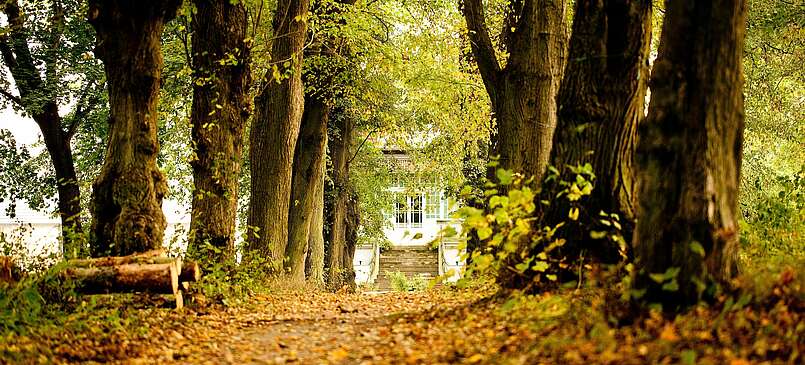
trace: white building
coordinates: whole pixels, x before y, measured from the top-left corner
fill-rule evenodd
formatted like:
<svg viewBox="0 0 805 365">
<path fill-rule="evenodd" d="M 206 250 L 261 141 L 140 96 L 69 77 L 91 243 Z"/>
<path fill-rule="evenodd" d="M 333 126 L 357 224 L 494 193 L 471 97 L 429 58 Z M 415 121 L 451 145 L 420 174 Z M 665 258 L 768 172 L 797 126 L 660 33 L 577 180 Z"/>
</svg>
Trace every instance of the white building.
<svg viewBox="0 0 805 365">
<path fill-rule="evenodd" d="M 459 230 L 460 225 L 450 220 L 450 214 L 458 207 L 453 198 L 449 198 L 435 183 L 419 182 L 401 177 L 410 169 L 410 157 L 401 151 L 391 150 L 384 152 L 391 165 L 396 167 L 393 173 L 394 178 L 392 184 L 388 189 L 394 196 L 393 205 L 385 215 L 388 222 L 384 231 L 386 238 L 390 241 L 393 248 L 432 247 L 438 253 L 438 275 L 444 275 L 449 272 L 453 273 L 448 280 L 454 281 L 460 278 L 460 271 L 464 264 L 457 246 L 457 241 L 443 238 L 443 230 L 448 224 Z M 373 283 L 379 274 L 380 266 L 380 259 L 383 255 L 378 244 L 359 246 L 356 250 L 354 261 L 356 280 L 359 284 L 366 283 Z"/>
<path fill-rule="evenodd" d="M 0 203 L 0 255 L 8 255 L 13 257 L 24 266 L 37 262 L 55 263 L 55 257 L 60 256 L 62 252 L 60 238 L 61 230 L 60 221 L 55 215 L 30 209 L 25 202 L 18 202 L 15 211 L 15 216 L 11 217 L 6 214 L 7 203 Z M 163 209 L 168 224 L 164 235 L 164 247 L 172 251 L 182 252 L 186 249 L 187 235 L 190 223 L 190 218 L 186 208 L 172 200 L 164 200 Z"/>
</svg>

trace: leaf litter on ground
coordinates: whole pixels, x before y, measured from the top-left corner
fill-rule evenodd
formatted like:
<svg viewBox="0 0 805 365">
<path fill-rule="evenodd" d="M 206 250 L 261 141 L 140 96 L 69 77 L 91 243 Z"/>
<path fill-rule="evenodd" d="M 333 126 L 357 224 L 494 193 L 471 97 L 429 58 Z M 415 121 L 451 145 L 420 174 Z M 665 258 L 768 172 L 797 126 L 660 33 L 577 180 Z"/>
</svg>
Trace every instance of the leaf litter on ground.
<svg viewBox="0 0 805 365">
<path fill-rule="evenodd" d="M 24 333 L 6 332 L 0 338 L 0 363 L 113 363 L 136 364 L 169 363 L 196 364 L 578 364 L 795 364 L 803 362 L 805 325 L 803 321 L 803 290 L 792 270 L 786 270 L 763 298 L 724 297 L 711 306 L 700 305 L 672 318 L 654 310 L 621 325 L 615 318 L 605 290 L 591 288 L 530 295 L 501 295 L 491 286 L 476 286 L 465 290 L 447 286 L 410 293 L 354 294 L 290 291 L 281 293 L 253 295 L 245 304 L 235 307 L 216 305 L 179 310 L 123 303 L 68 315 L 59 323 L 41 325 Z"/>
</svg>

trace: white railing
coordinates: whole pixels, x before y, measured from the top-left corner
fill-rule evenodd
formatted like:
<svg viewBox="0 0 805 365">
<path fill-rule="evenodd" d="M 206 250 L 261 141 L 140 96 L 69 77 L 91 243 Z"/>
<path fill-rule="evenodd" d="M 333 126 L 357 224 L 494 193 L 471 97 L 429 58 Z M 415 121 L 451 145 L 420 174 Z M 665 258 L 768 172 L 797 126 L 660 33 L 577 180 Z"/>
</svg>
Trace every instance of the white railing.
<svg viewBox="0 0 805 365">
<path fill-rule="evenodd" d="M 370 270 L 368 280 L 368 282 L 373 283 L 375 282 L 377 277 L 379 273 L 380 263 L 380 247 L 377 243 L 373 243 L 372 247 L 373 251 L 372 256 L 369 263 L 370 265 Z"/>
</svg>

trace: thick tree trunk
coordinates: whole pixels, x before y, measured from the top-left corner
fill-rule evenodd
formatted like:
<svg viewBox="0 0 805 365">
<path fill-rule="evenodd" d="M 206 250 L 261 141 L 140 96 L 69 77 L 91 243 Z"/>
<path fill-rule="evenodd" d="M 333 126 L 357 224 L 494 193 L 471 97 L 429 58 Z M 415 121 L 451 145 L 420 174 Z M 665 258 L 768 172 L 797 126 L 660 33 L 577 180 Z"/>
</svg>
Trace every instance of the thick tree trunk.
<svg viewBox="0 0 805 365">
<path fill-rule="evenodd" d="M 317 201 L 318 193 L 321 187 L 327 130 L 327 122 L 331 107 L 324 101 L 314 96 L 306 97 L 304 114 L 294 158 L 293 170 L 291 204 L 288 224 L 289 238 L 286 254 L 287 259 L 285 266 L 289 271 L 291 279 L 297 282 L 305 282 L 305 256 L 311 237 L 311 227 L 316 206 L 322 205 L 323 201 Z"/>
<path fill-rule="evenodd" d="M 255 115 L 250 134 L 251 196 L 248 218 L 248 225 L 258 230 L 250 235 L 247 244 L 247 249 L 264 256 L 281 265 L 288 240 L 288 220 L 293 158 L 302 116 L 304 100 L 301 72 L 303 47 L 306 36 L 309 0 L 285 0 L 279 2 L 273 21 L 273 27 L 276 38 L 272 44 L 271 59 L 281 67 L 286 62 L 290 63 L 290 75 L 279 80 L 269 73 L 265 86 L 256 99 Z M 284 69 L 275 75 L 286 74 Z"/>
<path fill-rule="evenodd" d="M 181 1 L 173 0 L 138 2 L 123 0 L 90 0 L 88 19 L 97 32 L 96 55 L 103 61 L 107 78 L 110 105 L 109 136 L 104 166 L 93 184 L 92 250 L 95 256 L 111 254 L 124 255 L 161 247 L 166 223 L 161 204 L 167 189 L 166 179 L 155 163 L 160 145 L 157 139 L 157 107 L 163 61 L 161 53 L 160 38 L 164 24 L 174 17 Z"/>
<path fill-rule="evenodd" d="M 193 35 L 192 40 L 194 76 L 198 80 L 194 84 L 191 117 L 195 157 L 191 162 L 194 180 L 194 191 L 192 203 L 190 251 L 210 256 L 217 262 L 234 256 L 235 229 L 237 206 L 237 196 L 243 144 L 243 131 L 249 115 L 248 91 L 250 82 L 249 49 L 247 42 L 247 13 L 243 3 L 223 0 L 196 0 L 193 21 Z M 210 243 L 218 252 L 203 251 L 204 243 Z"/>
<path fill-rule="evenodd" d="M 11 25 L 8 34 L 0 35 L 0 55 L 11 74 L 17 87 L 20 97 L 12 100 L 24 108 L 36 122 L 43 136 L 45 145 L 52 162 L 57 183 L 58 207 L 62 230 L 63 255 L 67 256 L 84 243 L 81 221 L 80 193 L 70 144 L 71 132 L 63 129 L 63 119 L 59 114 L 55 94 L 56 80 L 42 78 L 29 48 L 29 36 L 25 22 L 25 17 L 16 0 L 6 1 L 3 11 Z"/>
<path fill-rule="evenodd" d="M 325 175 L 326 167 L 323 161 L 319 175 L 319 185 L 316 191 L 315 202 L 309 229 L 308 252 L 306 259 L 306 274 L 307 282 L 312 284 L 317 287 L 324 286 L 324 264 L 325 250 L 324 227 L 324 193 Z M 325 142 L 325 151 L 327 150 Z"/>
<path fill-rule="evenodd" d="M 573 31 L 570 41 L 568 63 L 560 90 L 558 124 L 554 137 L 550 163 L 566 178 L 571 178 L 569 166 L 591 164 L 595 175 L 595 186 L 591 196 L 584 202 L 582 214 L 597 217 L 600 211 L 619 214 L 625 242 L 631 242 L 635 219 L 634 206 L 634 183 L 632 162 L 637 140 L 637 127 L 644 117 L 644 109 L 649 73 L 648 57 L 651 35 L 651 1 L 605 0 L 581 0 L 576 2 Z M 586 228 L 566 224 L 563 234 L 575 248 L 585 248 L 598 257 L 610 262 L 618 259 L 618 247 L 605 240 L 591 240 Z M 562 199 L 553 199 L 547 216 L 551 224 L 567 221 L 569 205 Z"/>
<path fill-rule="evenodd" d="M 351 118 L 335 111 L 332 118 L 334 134 L 328 138 L 333 182 L 332 191 L 327 194 L 330 200 L 326 213 L 326 222 L 328 229 L 325 239 L 325 260 L 326 286 L 328 290 L 335 291 L 346 287 L 352 291 L 355 287 L 355 274 L 352 261 L 356 244 L 356 233 L 359 222 L 359 213 L 357 207 L 357 197 L 353 190 L 349 181 L 349 164 L 351 144 L 354 137 L 354 126 Z"/>
<path fill-rule="evenodd" d="M 472 51 L 491 101 L 497 124 L 497 134 L 494 138 L 493 155 L 498 155 L 501 167 L 514 170 L 540 179 L 547 165 L 556 121 L 557 109 L 556 99 L 564 66 L 566 41 L 565 12 L 565 0 L 525 0 L 512 2 L 503 36 L 509 54 L 505 68 L 501 68 L 497 58 L 486 25 L 482 0 L 464 0 L 462 10 L 467 23 Z"/>
<path fill-rule="evenodd" d="M 646 300 L 666 304 L 666 309 L 675 309 L 699 300 L 706 285 L 714 282 L 726 285 L 735 273 L 738 244 L 738 192 L 744 122 L 742 54 L 745 28 L 745 2 L 741 0 L 720 0 L 709 2 L 682 0 L 668 2 L 658 58 L 654 65 L 651 83 L 652 98 L 647 119 L 640 129 L 640 140 L 637 152 L 637 174 L 639 189 L 638 222 L 634 239 L 639 271 L 636 282 L 638 288 L 647 289 Z M 668 273 L 663 280 L 654 280 L 648 275 Z"/>
</svg>

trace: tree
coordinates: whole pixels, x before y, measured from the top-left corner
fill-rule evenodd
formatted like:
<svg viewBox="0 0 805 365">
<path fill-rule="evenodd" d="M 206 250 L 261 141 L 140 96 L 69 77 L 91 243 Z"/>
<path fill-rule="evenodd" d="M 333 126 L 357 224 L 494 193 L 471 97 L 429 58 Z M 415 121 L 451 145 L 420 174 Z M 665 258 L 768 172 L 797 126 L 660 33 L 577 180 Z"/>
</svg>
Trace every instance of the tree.
<svg viewBox="0 0 805 365">
<path fill-rule="evenodd" d="M 742 54 L 745 29 L 745 2 L 740 0 L 721 0 L 709 2 L 686 0 L 668 2 L 658 58 L 654 65 L 651 83 L 652 96 L 647 119 L 641 127 L 636 162 L 639 188 L 638 221 L 634 238 L 638 268 L 636 284 L 639 289 L 647 289 L 645 300 L 667 304 L 666 309 L 673 309 L 696 302 L 711 283 L 727 284 L 736 271 L 736 260 L 738 245 L 738 193 L 744 119 Z"/>
<path fill-rule="evenodd" d="M 62 228 L 63 250 L 66 256 L 82 239 L 80 192 L 74 162 L 71 141 L 87 115 L 102 104 L 102 98 L 97 90 L 101 85 L 99 63 L 83 57 L 91 48 L 90 29 L 77 15 L 82 9 L 80 3 L 73 1 L 49 3 L 45 13 L 47 20 L 40 19 L 35 12 L 28 12 L 15 0 L 8 0 L 0 4 L 0 11 L 8 18 L 8 30 L 0 29 L 0 55 L 16 87 L 17 95 L 6 89 L 0 88 L 0 99 L 6 99 L 16 109 L 22 110 L 34 120 L 40 130 L 55 173 L 55 183 L 58 195 L 58 210 Z M 71 101 L 75 102 L 71 112 L 63 117 L 58 111 Z M 71 84 L 79 84 L 78 88 L 64 86 Z M 43 4 L 27 4 L 39 6 Z"/>
<path fill-rule="evenodd" d="M 305 263 L 305 274 L 307 282 L 319 287 L 324 285 L 325 246 L 324 231 L 324 192 L 326 167 L 326 163 L 322 163 L 321 168 L 318 185 L 314 199 L 315 202 L 309 227 L 308 248 Z"/>
<path fill-rule="evenodd" d="M 329 102 L 321 100 L 318 96 L 307 96 L 302 124 L 294 158 L 291 203 L 289 217 L 289 228 L 288 243 L 286 253 L 287 260 L 285 264 L 290 273 L 291 279 L 297 282 L 303 282 L 305 278 L 305 254 L 309 249 L 309 243 L 313 234 L 313 230 L 319 228 L 313 226 L 314 214 L 318 211 L 316 207 L 324 204 L 323 199 L 318 201 L 318 190 L 322 189 L 323 179 L 323 169 L 325 158 L 325 149 L 327 133 L 327 123 L 330 109 Z"/>
<path fill-rule="evenodd" d="M 328 142 L 331 165 L 331 184 L 325 195 L 329 198 L 325 209 L 327 229 L 325 237 L 325 260 L 326 282 L 327 288 L 334 291 L 345 287 L 355 289 L 355 274 L 353 266 L 353 261 L 357 238 L 357 233 L 360 221 L 357 196 L 349 178 L 349 171 L 352 141 L 354 140 L 354 121 L 340 105 L 333 109 L 331 117 L 332 127 Z"/>
<path fill-rule="evenodd" d="M 502 68 L 487 28 L 482 0 L 463 0 L 462 11 L 466 21 L 471 48 L 488 94 L 497 123 L 497 134 L 494 139 L 493 155 L 498 155 L 501 167 L 514 170 L 540 179 L 547 164 L 557 115 L 556 98 L 563 70 L 566 39 L 565 19 L 565 5 L 563 0 L 512 0 L 506 13 L 501 38 L 508 55 L 505 66 Z"/>
<path fill-rule="evenodd" d="M 595 177 L 595 187 L 591 195 L 583 204 L 583 214 L 597 217 L 600 211 L 619 215 L 625 242 L 630 242 L 634 225 L 634 185 L 632 162 L 637 140 L 637 127 L 643 119 L 649 72 L 649 49 L 651 37 L 651 1 L 608 0 L 604 1 L 582 0 L 576 2 L 567 65 L 559 94 L 558 124 L 554 135 L 550 163 L 563 175 L 570 174 L 570 168 L 590 163 Z M 576 225 L 566 225 L 563 234 L 574 246 L 593 249 L 593 253 L 610 261 L 619 257 L 617 251 L 608 248 L 618 248 L 605 240 L 592 240 L 585 229 L 575 229 Z M 553 199 L 547 216 L 552 226 L 568 219 L 569 207 L 566 200 Z"/>
<path fill-rule="evenodd" d="M 90 0 L 88 18 L 97 35 L 95 54 L 103 61 L 107 80 L 110 106 L 109 133 L 106 157 L 101 171 L 93 184 L 92 250 L 95 256 L 108 254 L 123 255 L 161 247 L 166 223 L 161 207 L 162 200 L 167 191 L 166 181 L 156 162 L 158 151 L 156 106 L 158 100 L 163 60 L 161 53 L 160 37 L 165 23 L 174 18 L 181 1 L 175 0 L 136 2 L 125 0 Z"/>
<path fill-rule="evenodd" d="M 303 79 L 306 88 L 304 110 L 299 137 L 294 156 L 291 201 L 288 226 L 289 231 L 286 267 L 290 272 L 292 279 L 301 282 L 305 279 L 306 251 L 315 254 L 314 260 L 310 262 L 313 275 L 311 282 L 320 283 L 323 269 L 323 220 L 321 207 L 324 203 L 322 190 L 324 182 L 327 126 L 334 99 L 344 93 L 345 86 L 339 81 L 345 81 L 343 75 L 347 66 L 339 59 L 345 56 L 344 39 L 336 35 L 344 24 L 343 13 L 355 0 L 341 0 L 336 2 L 327 2 L 317 3 L 311 11 L 316 18 L 319 27 L 312 32 L 314 42 L 309 46 L 305 56 L 305 64 Z M 314 247 L 309 244 L 322 245 Z"/>
<path fill-rule="evenodd" d="M 248 94 L 250 81 L 249 48 L 247 37 L 247 12 L 243 3 L 224 0 L 196 0 L 192 26 L 192 61 L 195 74 L 191 120 L 195 157 L 191 162 L 195 187 L 192 202 L 190 249 L 199 251 L 206 242 L 221 252 L 219 258 L 234 258 L 235 227 L 237 208 L 237 200 L 243 142 L 243 133 L 250 111 Z"/>
<path fill-rule="evenodd" d="M 247 249 L 265 256 L 279 264 L 283 261 L 288 240 L 288 219 L 291 191 L 293 158 L 301 122 L 304 103 L 304 92 L 301 76 L 303 57 L 302 51 L 306 37 L 309 0 L 279 0 L 273 21 L 274 38 L 271 50 L 273 69 L 266 77 L 261 90 L 255 101 L 255 113 L 250 133 L 250 152 L 251 182 L 248 227 L 255 230 L 248 238 Z"/>
</svg>

